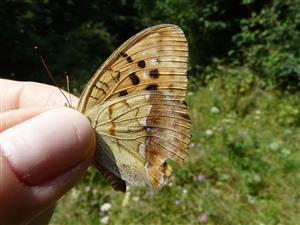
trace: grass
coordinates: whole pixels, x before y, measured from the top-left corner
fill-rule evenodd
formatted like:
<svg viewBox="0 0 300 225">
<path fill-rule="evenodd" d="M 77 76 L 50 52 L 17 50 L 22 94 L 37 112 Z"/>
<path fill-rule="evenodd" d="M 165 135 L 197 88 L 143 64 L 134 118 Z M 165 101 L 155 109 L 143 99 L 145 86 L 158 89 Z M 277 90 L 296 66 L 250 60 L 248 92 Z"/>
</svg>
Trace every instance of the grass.
<svg viewBox="0 0 300 225">
<path fill-rule="evenodd" d="M 258 81 L 249 79 L 245 81 L 231 71 L 229 76 L 211 80 L 208 85 L 195 92 L 189 92 L 187 97 L 192 123 L 192 140 L 190 146 L 190 155 L 183 167 L 175 166 L 175 173 L 170 184 L 155 195 L 145 188 L 138 188 L 130 187 L 129 191 L 125 194 L 115 192 L 91 168 L 82 181 L 59 201 L 51 223 L 56 224 L 98 224 L 105 223 L 108 217 L 108 224 L 193 224 L 240 225 L 244 224 L 263 225 L 300 225 L 300 95 L 283 94 L 261 89 Z M 111 208 L 107 211 L 102 211 L 101 206 L 105 203 L 111 203 Z"/>
</svg>

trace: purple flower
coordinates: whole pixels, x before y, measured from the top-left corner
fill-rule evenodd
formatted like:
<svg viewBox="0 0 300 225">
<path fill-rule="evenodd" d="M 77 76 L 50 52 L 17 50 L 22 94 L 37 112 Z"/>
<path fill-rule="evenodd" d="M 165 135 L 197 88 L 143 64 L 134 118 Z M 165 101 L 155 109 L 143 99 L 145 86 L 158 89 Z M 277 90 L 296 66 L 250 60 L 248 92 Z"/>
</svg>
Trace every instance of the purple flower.
<svg viewBox="0 0 300 225">
<path fill-rule="evenodd" d="M 204 182 L 205 178 L 205 176 L 203 175 L 199 175 L 196 177 L 196 181 L 200 183 Z"/>
<path fill-rule="evenodd" d="M 204 224 L 205 223 L 208 221 L 208 216 L 206 214 L 202 214 L 199 218 L 200 223 Z"/>
<path fill-rule="evenodd" d="M 148 190 L 147 194 L 150 198 L 154 196 L 155 194 L 155 192 L 154 191 L 150 189 L 151 190 Z"/>
</svg>

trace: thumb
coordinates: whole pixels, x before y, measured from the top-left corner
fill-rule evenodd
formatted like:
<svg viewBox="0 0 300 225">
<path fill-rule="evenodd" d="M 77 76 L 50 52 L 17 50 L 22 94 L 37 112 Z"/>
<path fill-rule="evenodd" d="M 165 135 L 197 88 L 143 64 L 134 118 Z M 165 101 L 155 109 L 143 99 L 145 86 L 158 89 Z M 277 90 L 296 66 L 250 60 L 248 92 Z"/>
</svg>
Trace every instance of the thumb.
<svg viewBox="0 0 300 225">
<path fill-rule="evenodd" d="M 74 110 L 66 108 L 58 108 L 60 109 L 49 110 L 4 131 L 0 135 L 0 224 L 10 224 L 25 223 L 33 219 L 46 210 L 78 181 L 90 164 L 95 143 L 94 133 L 88 120 L 81 114 Z"/>
</svg>

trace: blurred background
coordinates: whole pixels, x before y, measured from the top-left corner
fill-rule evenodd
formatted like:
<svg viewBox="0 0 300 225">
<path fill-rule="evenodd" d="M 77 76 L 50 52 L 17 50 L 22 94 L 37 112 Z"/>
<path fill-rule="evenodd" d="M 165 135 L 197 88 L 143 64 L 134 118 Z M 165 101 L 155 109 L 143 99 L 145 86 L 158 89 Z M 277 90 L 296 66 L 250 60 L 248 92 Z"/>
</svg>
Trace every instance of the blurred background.
<svg viewBox="0 0 300 225">
<path fill-rule="evenodd" d="M 239 0 L 171 0 L 153 1 L 143 0 L 91 1 L 67 0 L 58 1 L 48 0 L 36 1 L 30 0 L 1 0 L 0 5 L 0 74 L 1 78 L 51 83 L 33 49 L 38 44 L 57 81 L 64 87 L 66 71 L 70 76 L 71 88 L 78 95 L 90 77 L 104 61 L 120 44 L 139 31 L 147 27 L 162 23 L 178 24 L 185 32 L 189 45 L 189 83 L 187 100 L 193 124 L 190 148 L 190 156 L 183 167 L 174 166 L 174 175 L 170 184 L 162 190 L 155 194 L 145 188 L 130 188 L 127 194 L 115 193 L 93 169 L 89 169 L 87 174 L 80 184 L 60 200 L 52 220 L 52 224 L 220 224 L 295 225 L 300 224 L 300 44 L 300 0 L 294 0 Z"/>
</svg>

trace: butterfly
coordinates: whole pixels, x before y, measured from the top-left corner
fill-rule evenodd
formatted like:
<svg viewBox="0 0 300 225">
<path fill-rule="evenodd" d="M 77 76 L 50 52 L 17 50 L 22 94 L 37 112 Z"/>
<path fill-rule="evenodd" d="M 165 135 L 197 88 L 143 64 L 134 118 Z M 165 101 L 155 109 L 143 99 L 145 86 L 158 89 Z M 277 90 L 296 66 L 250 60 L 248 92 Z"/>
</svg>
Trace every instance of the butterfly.
<svg viewBox="0 0 300 225">
<path fill-rule="evenodd" d="M 172 172 L 171 167 L 167 164 L 167 160 L 173 160 L 181 165 L 188 153 L 188 146 L 190 138 L 190 132 L 191 121 L 187 112 L 187 107 L 184 101 L 187 85 L 188 46 L 184 33 L 178 26 L 170 24 L 163 24 L 148 28 L 136 34 L 121 45 L 103 64 L 95 73 L 86 86 L 80 98 L 77 109 L 89 119 L 95 131 L 96 137 L 96 146 L 94 164 L 97 169 L 116 190 L 125 192 L 127 183 L 135 185 L 145 185 L 156 190 L 166 185 Z"/>
</svg>

